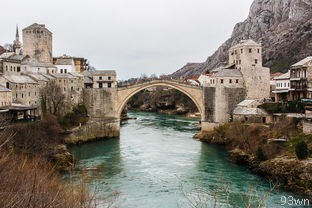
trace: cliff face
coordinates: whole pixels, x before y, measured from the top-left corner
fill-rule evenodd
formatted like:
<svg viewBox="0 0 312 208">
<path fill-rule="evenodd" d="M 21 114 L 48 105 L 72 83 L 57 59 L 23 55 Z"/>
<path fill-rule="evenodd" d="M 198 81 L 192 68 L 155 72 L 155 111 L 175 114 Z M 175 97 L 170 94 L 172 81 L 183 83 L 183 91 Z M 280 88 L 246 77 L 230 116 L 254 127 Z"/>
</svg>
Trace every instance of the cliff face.
<svg viewBox="0 0 312 208">
<path fill-rule="evenodd" d="M 251 6 L 248 18 L 243 22 L 236 24 L 230 38 L 218 48 L 216 52 L 208 58 L 204 63 L 188 64 L 170 76 L 177 78 L 183 78 L 195 75 L 198 75 L 208 70 L 224 65 L 228 62 L 228 49 L 232 46 L 236 44 L 241 40 L 246 39 L 252 39 L 263 44 L 263 62 L 266 67 L 271 67 L 272 71 L 286 71 L 290 65 L 303 58 L 309 55 L 312 55 L 312 0 L 254 0 Z"/>
</svg>

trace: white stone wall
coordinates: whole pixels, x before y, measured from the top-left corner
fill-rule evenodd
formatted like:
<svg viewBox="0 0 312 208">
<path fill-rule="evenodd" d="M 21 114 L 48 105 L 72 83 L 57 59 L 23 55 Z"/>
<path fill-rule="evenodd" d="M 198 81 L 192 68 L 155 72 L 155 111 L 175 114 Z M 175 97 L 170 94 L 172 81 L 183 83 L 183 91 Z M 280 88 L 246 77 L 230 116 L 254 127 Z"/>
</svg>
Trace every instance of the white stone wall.
<svg viewBox="0 0 312 208">
<path fill-rule="evenodd" d="M 20 74 L 21 69 L 21 65 L 19 63 L 15 63 L 11 62 L 3 61 L 3 74 L 6 75 L 16 75 Z"/>
<path fill-rule="evenodd" d="M 57 73 L 68 73 L 75 72 L 75 65 L 55 65 L 57 68 Z"/>
<path fill-rule="evenodd" d="M 12 91 L 0 91 L 0 105 L 1 107 L 6 106 L 10 106 L 12 103 Z"/>
<path fill-rule="evenodd" d="M 54 67 L 37 66 L 33 66 L 25 64 L 22 64 L 21 66 L 21 70 L 22 72 L 27 74 L 28 73 L 37 74 L 35 73 L 48 74 L 55 74 L 57 71 L 58 70 Z"/>
</svg>

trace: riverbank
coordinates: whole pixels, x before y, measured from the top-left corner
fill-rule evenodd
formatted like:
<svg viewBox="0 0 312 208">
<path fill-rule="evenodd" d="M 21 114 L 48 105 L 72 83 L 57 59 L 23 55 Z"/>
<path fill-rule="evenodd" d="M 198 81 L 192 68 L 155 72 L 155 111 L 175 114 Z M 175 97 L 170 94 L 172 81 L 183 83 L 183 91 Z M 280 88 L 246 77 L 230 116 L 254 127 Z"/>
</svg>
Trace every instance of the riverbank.
<svg viewBox="0 0 312 208">
<path fill-rule="evenodd" d="M 215 129 L 211 132 L 202 132 L 195 135 L 196 138 L 203 142 L 225 146 L 227 150 L 230 154 L 230 158 L 234 163 L 248 167 L 253 172 L 264 176 L 275 183 L 280 187 L 285 189 L 285 190 L 308 196 L 312 199 L 312 158 L 308 157 L 302 160 L 298 159 L 295 152 L 295 146 L 301 141 L 307 143 L 310 153 L 312 152 L 312 136 L 301 134 L 297 123 L 289 120 L 285 120 L 270 126 L 258 124 L 244 124 L 236 123 L 226 124 Z"/>
<path fill-rule="evenodd" d="M 71 180 L 66 183 L 60 178 L 59 170 L 66 170 L 73 166 L 73 157 L 68 151 L 64 143 L 60 134 L 62 130 L 55 116 L 47 115 L 44 119 L 38 122 L 26 123 L 16 123 L 4 127 L 0 132 L 0 192 L 1 194 L 0 207 L 93 207 L 94 200 L 91 196 L 89 189 L 78 182 L 74 184 Z"/>
</svg>

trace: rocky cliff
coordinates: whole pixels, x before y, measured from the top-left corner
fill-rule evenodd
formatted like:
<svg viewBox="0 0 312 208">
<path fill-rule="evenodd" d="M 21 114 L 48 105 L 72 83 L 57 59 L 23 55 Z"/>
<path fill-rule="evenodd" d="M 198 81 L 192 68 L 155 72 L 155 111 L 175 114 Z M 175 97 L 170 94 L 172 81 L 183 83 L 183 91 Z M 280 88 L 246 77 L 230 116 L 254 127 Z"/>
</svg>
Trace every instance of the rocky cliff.
<svg viewBox="0 0 312 208">
<path fill-rule="evenodd" d="M 273 72 L 278 71 L 286 71 L 290 65 L 303 58 L 309 55 L 312 55 L 312 0 L 254 0 L 251 6 L 248 18 L 243 22 L 236 24 L 230 38 L 218 48 L 216 52 L 212 55 L 203 63 L 189 63 L 179 70 L 171 75 L 173 78 L 183 78 L 195 75 L 198 75 L 210 69 L 224 65 L 228 62 L 228 49 L 232 46 L 236 44 L 241 40 L 246 39 L 252 39 L 258 42 L 261 42 L 263 46 L 263 61 L 265 66 L 270 67 Z"/>
</svg>

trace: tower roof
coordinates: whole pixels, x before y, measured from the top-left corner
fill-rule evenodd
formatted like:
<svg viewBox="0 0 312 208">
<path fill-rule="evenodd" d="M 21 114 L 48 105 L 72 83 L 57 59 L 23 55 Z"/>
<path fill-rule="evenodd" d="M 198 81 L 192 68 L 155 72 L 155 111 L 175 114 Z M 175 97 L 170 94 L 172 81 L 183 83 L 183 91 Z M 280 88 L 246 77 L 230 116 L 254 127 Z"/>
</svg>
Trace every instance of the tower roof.
<svg viewBox="0 0 312 208">
<path fill-rule="evenodd" d="M 43 29 L 51 33 L 52 33 L 52 32 L 48 30 L 45 26 L 45 24 L 43 24 L 33 23 L 33 24 L 23 29 L 23 31 L 26 30 L 41 29 Z"/>
<path fill-rule="evenodd" d="M 232 48 L 240 47 L 245 46 L 252 46 L 261 47 L 261 44 L 254 41 L 255 40 L 248 39 L 246 40 L 242 40 L 237 44 L 231 47 Z"/>
</svg>

